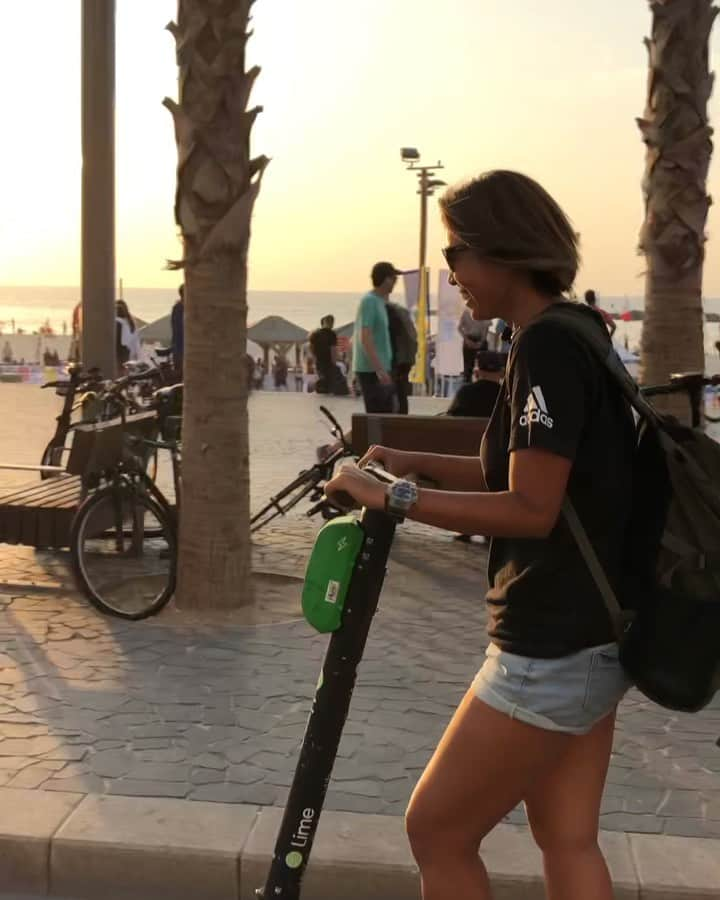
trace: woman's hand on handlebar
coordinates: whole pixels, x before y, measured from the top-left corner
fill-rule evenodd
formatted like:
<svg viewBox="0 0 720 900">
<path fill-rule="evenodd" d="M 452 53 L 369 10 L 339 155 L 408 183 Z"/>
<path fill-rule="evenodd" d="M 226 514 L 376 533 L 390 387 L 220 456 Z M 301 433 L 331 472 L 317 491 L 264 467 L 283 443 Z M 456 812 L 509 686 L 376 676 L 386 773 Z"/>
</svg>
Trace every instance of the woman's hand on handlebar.
<svg viewBox="0 0 720 900">
<path fill-rule="evenodd" d="M 336 506 L 347 509 L 353 506 L 364 507 L 371 509 L 383 510 L 385 506 L 386 486 L 354 463 L 346 462 L 340 466 L 336 474 L 325 485 L 325 495 Z"/>
<path fill-rule="evenodd" d="M 401 478 L 416 470 L 415 455 L 412 451 L 404 451 L 390 448 L 379 445 L 372 445 L 359 461 L 358 465 L 361 469 L 371 462 L 379 463 L 391 474 Z"/>
</svg>

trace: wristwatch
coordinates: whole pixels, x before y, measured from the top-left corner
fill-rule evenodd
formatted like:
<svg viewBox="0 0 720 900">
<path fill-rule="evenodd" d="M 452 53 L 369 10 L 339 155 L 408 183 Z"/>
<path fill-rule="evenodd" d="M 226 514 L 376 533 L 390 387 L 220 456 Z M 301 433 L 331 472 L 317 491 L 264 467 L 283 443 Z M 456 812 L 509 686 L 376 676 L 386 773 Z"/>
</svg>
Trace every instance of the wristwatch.
<svg viewBox="0 0 720 900">
<path fill-rule="evenodd" d="M 418 501 L 418 490 L 416 484 L 410 481 L 401 479 L 389 484 L 386 489 L 385 500 L 385 512 L 394 517 L 400 519 L 405 518 L 410 509 Z"/>
</svg>

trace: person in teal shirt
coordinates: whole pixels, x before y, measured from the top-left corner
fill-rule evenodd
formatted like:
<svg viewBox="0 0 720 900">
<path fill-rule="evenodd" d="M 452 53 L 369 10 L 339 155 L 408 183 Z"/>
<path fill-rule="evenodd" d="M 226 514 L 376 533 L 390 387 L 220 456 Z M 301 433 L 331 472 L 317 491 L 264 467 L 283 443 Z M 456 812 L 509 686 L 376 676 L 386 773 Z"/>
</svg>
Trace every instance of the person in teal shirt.
<svg viewBox="0 0 720 900">
<path fill-rule="evenodd" d="M 392 349 L 386 304 L 401 272 L 388 262 L 379 262 L 374 265 L 371 274 L 373 289 L 361 298 L 355 320 L 353 342 L 353 368 L 362 390 L 366 413 L 390 413 L 394 411 L 395 393 L 391 374 L 392 364 Z"/>
</svg>

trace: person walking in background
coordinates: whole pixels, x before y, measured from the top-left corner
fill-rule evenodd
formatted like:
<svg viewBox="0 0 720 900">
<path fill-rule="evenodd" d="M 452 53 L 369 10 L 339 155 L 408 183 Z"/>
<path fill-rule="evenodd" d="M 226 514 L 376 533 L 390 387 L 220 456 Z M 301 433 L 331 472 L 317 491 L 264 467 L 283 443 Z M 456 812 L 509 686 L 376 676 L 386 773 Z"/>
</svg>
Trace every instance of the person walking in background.
<svg viewBox="0 0 720 900">
<path fill-rule="evenodd" d="M 81 359 L 82 314 L 82 303 L 80 300 L 73 309 L 71 325 L 72 336 L 68 353 L 68 362 L 79 363 Z M 13 323 L 13 333 L 14 331 L 14 321 Z"/>
<path fill-rule="evenodd" d="M 310 348 L 315 361 L 315 366 L 317 377 L 315 389 L 317 393 L 332 393 L 333 383 L 337 376 L 335 367 L 337 358 L 337 336 L 334 330 L 334 315 L 325 315 L 320 322 L 320 327 L 309 335 Z"/>
<path fill-rule="evenodd" d="M 463 312 L 459 321 L 458 330 L 463 342 L 463 379 L 465 383 L 470 383 L 477 353 L 488 349 L 487 339 L 490 320 L 474 320 L 471 311 L 466 308 Z"/>
<path fill-rule="evenodd" d="M 276 390 L 287 390 L 288 363 L 284 356 L 277 356 L 274 361 L 273 366 L 273 374 L 274 386 Z"/>
<path fill-rule="evenodd" d="M 356 315 L 353 338 L 353 368 L 361 388 L 367 413 L 393 413 L 395 394 L 391 372 L 392 368 L 392 349 L 386 304 L 401 272 L 388 262 L 377 262 L 371 272 L 372 290 L 362 297 Z"/>
<path fill-rule="evenodd" d="M 255 364 L 253 381 L 255 389 L 262 390 L 264 386 L 265 368 L 262 358 L 258 357 Z"/>
<path fill-rule="evenodd" d="M 387 310 L 392 351 L 392 376 L 397 398 L 397 412 L 401 414 L 408 414 L 408 398 L 411 392 L 409 380 L 409 374 L 415 363 L 418 349 L 418 342 L 416 329 L 410 312 L 404 305 L 388 300 L 387 305 Z"/>
<path fill-rule="evenodd" d="M 601 308 L 597 306 L 597 298 L 594 290 L 586 290 L 584 297 L 586 304 L 600 315 L 609 331 L 611 339 L 616 330 L 617 326 L 616 322 L 610 314 Z"/>
<path fill-rule="evenodd" d="M 119 367 L 130 361 L 135 361 L 141 359 L 141 345 L 134 320 L 125 301 L 119 298 L 116 302 L 116 353 Z"/>
<path fill-rule="evenodd" d="M 184 283 L 178 287 L 178 298 L 171 310 L 171 343 L 173 363 L 178 381 L 182 381 L 183 373 L 184 339 Z"/>
</svg>

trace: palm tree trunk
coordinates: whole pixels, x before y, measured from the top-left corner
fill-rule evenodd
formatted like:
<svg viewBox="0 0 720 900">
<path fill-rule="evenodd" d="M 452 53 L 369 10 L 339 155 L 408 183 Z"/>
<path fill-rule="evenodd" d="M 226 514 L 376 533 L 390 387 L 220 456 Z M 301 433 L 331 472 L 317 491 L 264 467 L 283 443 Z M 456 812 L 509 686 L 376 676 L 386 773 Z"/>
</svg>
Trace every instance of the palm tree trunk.
<svg viewBox="0 0 720 900">
<path fill-rule="evenodd" d="M 252 210 L 267 159 L 250 159 L 250 131 L 258 110 L 247 111 L 247 103 L 258 69 L 244 70 L 251 0 L 178 0 L 178 20 L 167 27 L 175 35 L 180 76 L 180 104 L 164 100 L 174 117 L 179 163 L 175 214 L 184 242 L 184 259 L 170 266 L 185 269 L 185 322 L 183 440 L 183 485 L 177 601 L 184 608 L 228 608 L 252 603 L 249 521 L 249 454 L 245 350 L 247 322 L 247 255 Z"/>
<path fill-rule="evenodd" d="M 663 383 L 674 372 L 704 370 L 702 279 L 705 245 L 705 227 L 710 201 L 705 187 L 713 147 L 707 109 L 714 81 L 709 69 L 709 39 L 716 13 L 712 0 L 649 0 L 652 16 L 652 36 L 645 41 L 649 55 L 649 75 L 645 116 L 637 121 L 647 148 L 643 190 L 647 212 L 640 236 L 640 250 L 646 257 L 645 311 L 641 344 L 641 381 L 646 384 Z M 670 403 L 669 410 L 687 417 L 687 403 Z"/>
</svg>

